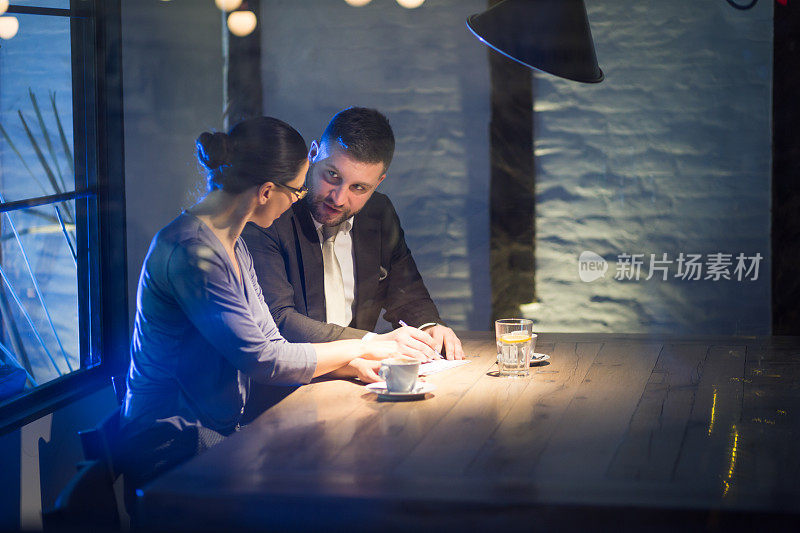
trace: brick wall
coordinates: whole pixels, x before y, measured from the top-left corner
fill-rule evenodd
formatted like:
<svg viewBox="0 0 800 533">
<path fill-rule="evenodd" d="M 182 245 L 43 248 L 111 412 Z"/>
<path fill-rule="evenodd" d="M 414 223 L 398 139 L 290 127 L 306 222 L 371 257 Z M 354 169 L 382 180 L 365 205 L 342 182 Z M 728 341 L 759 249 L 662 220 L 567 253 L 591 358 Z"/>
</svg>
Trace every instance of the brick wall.
<svg viewBox="0 0 800 533">
<path fill-rule="evenodd" d="M 628 2 L 613 0 L 586 1 L 600 63 L 607 76 L 601 85 L 581 85 L 538 74 L 535 78 L 535 145 L 537 180 L 537 243 L 536 266 L 538 303 L 526 307 L 526 314 L 537 320 L 539 330 L 747 334 L 768 333 L 770 325 L 770 237 L 772 5 L 765 1 L 748 11 L 733 10 L 725 1 Z M 725 253 L 763 256 L 757 281 L 709 280 L 691 281 L 675 278 L 677 264 L 672 264 L 667 282 L 658 277 L 645 281 L 646 269 L 640 280 L 614 280 L 618 254 L 644 253 L 647 265 L 650 254 L 675 260 L 680 252 L 704 254 Z M 577 256 L 585 250 L 597 253 L 610 263 L 605 278 L 589 283 L 579 281 Z"/>
<path fill-rule="evenodd" d="M 222 128 L 223 91 L 221 30 L 223 17 L 212 1 L 166 2 L 147 0 L 125 0 L 122 4 L 124 122 L 129 303 L 131 321 L 134 315 L 136 289 L 141 266 L 154 234 L 196 200 L 205 183 L 195 157 L 195 140 L 202 131 Z"/>
</svg>

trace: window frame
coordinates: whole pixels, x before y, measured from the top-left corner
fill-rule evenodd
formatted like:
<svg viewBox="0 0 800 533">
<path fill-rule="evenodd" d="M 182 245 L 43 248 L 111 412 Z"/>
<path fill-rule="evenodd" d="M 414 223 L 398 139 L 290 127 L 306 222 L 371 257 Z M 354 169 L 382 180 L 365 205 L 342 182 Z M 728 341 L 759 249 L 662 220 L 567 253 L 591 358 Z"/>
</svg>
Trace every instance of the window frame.
<svg viewBox="0 0 800 533">
<path fill-rule="evenodd" d="M 70 17 L 73 112 L 73 149 L 75 165 L 75 190 L 64 194 L 0 204 L 0 212 L 30 207 L 56 198 L 76 199 L 76 221 L 83 214 L 87 223 L 77 230 L 78 250 L 90 251 L 80 255 L 78 262 L 78 289 L 81 368 L 0 404 L 0 436 L 110 384 L 110 378 L 126 371 L 128 363 L 129 336 L 128 321 L 125 208 L 121 39 L 121 0 L 70 0 L 70 9 L 10 5 L 6 13 L 60 16 Z M 100 354 L 100 363 L 90 368 L 83 368 L 83 362 L 92 354 Z"/>
</svg>

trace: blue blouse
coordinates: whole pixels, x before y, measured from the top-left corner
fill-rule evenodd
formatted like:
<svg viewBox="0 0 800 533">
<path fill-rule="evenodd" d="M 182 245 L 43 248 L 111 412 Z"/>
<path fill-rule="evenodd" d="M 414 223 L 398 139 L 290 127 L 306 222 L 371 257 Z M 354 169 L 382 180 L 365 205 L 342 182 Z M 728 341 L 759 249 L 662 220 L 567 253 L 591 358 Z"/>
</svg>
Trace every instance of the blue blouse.
<svg viewBox="0 0 800 533">
<path fill-rule="evenodd" d="M 247 247 L 240 237 L 234 251 L 241 269 L 241 281 L 237 278 L 232 264 L 221 242 L 204 223 L 191 214 L 184 212 L 154 236 L 143 266 L 138 285 L 136 313 L 131 349 L 131 362 L 127 380 L 128 389 L 123 410 L 123 420 L 127 431 L 141 431 L 160 419 L 170 419 L 178 425 L 198 424 L 224 434 L 232 433 L 240 419 L 248 393 L 250 379 L 273 384 L 308 384 L 316 367 L 316 354 L 311 344 L 290 344 L 280 334 L 263 298 Z"/>
</svg>

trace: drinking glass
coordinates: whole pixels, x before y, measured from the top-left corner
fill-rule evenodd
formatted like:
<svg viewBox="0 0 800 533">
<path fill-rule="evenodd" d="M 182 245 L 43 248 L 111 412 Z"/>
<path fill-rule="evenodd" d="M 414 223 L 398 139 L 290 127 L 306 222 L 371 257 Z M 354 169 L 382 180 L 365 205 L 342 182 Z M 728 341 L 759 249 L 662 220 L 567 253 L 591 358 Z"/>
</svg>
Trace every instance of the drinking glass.
<svg viewBox="0 0 800 533">
<path fill-rule="evenodd" d="M 532 319 L 503 319 L 495 321 L 497 352 L 497 360 L 499 375 L 506 376 L 523 377 L 529 375 L 530 358 L 533 352 L 537 335 L 532 333 Z"/>
</svg>

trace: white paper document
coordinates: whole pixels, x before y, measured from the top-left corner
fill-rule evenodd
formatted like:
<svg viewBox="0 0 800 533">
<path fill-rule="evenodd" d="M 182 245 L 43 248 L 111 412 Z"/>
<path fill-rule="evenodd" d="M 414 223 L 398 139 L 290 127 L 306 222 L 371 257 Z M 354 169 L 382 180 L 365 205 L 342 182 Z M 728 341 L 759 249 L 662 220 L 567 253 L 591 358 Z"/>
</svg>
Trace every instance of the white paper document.
<svg viewBox="0 0 800 533">
<path fill-rule="evenodd" d="M 423 376 L 451 369 L 472 362 L 469 360 L 456 360 L 438 359 L 433 361 L 422 363 L 419 368 L 419 375 Z"/>
</svg>

